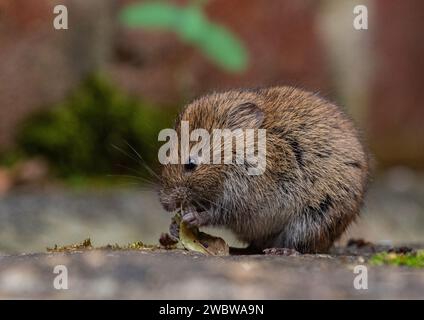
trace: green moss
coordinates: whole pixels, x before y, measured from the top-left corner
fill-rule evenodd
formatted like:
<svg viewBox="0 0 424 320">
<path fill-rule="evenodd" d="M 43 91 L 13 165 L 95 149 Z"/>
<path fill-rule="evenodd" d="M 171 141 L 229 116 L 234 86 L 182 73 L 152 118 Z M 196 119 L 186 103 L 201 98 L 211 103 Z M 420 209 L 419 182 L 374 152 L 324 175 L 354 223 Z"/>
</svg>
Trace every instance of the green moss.
<svg viewBox="0 0 424 320">
<path fill-rule="evenodd" d="M 91 239 L 87 238 L 81 242 L 62 246 L 58 246 L 56 243 L 53 248 L 46 248 L 47 252 L 54 253 L 59 253 L 79 251 L 102 250 L 116 250 L 114 251 L 121 250 L 157 250 L 161 248 L 159 245 L 147 245 L 140 241 L 133 242 L 126 245 L 113 244 L 113 245 L 109 244 L 105 246 L 96 247 L 92 245 Z"/>
<path fill-rule="evenodd" d="M 158 245 L 144 244 L 144 243 L 140 241 L 136 241 L 136 242 L 126 244 L 126 245 L 113 244 L 109 244 L 105 246 L 97 248 L 97 249 L 104 250 L 156 250 L 162 248 Z"/>
<path fill-rule="evenodd" d="M 63 102 L 33 116 L 24 122 L 18 135 L 19 152 L 25 156 L 41 156 L 48 160 L 53 170 L 58 176 L 81 181 L 83 177 L 92 176 L 106 176 L 110 174 L 134 174 L 131 170 L 139 171 L 135 175 L 144 176 L 148 170 L 140 163 L 144 162 L 150 166 L 155 166 L 159 145 L 157 139 L 158 132 L 162 129 L 170 126 L 174 113 L 168 109 L 159 108 L 140 101 L 124 94 L 99 75 L 90 77 L 70 96 Z M 143 160 L 139 159 L 137 152 L 142 156 Z"/>
<path fill-rule="evenodd" d="M 386 265 L 405 266 L 417 268 L 424 268 L 424 249 L 416 252 L 404 253 L 399 254 L 397 253 L 390 253 L 386 252 L 378 253 L 371 257 L 370 263 L 374 265 Z"/>
<path fill-rule="evenodd" d="M 48 253 L 49 252 L 68 252 L 84 250 L 92 250 L 93 248 L 90 237 L 88 238 L 79 243 L 77 243 L 63 246 L 59 246 L 56 244 L 51 248 L 47 248 Z"/>
</svg>

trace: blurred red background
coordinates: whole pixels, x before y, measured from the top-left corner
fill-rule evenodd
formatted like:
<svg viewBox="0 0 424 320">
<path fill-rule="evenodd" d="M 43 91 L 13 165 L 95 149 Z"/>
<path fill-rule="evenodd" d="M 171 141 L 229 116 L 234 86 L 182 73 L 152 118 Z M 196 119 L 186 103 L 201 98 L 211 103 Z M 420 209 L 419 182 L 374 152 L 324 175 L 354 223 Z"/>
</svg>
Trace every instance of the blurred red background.
<svg viewBox="0 0 424 320">
<path fill-rule="evenodd" d="M 31 112 L 61 100 L 78 85 L 86 75 L 97 70 L 107 73 L 115 83 L 126 91 L 160 105 L 181 105 L 195 97 L 209 91 L 237 87 L 251 87 L 271 85 L 293 85 L 317 92 L 345 106 L 364 130 L 368 141 L 380 167 L 403 165 L 419 168 L 424 166 L 424 46 L 423 38 L 424 22 L 424 2 L 417 0 L 370 0 L 364 2 L 369 10 L 369 30 L 358 31 L 352 27 L 354 1 L 297 1 L 271 0 L 267 1 L 223 0 L 208 1 L 206 11 L 211 20 L 224 24 L 243 41 L 249 52 L 250 60 L 247 72 L 232 74 L 221 70 L 206 59 L 198 50 L 182 42 L 172 33 L 125 29 L 118 23 L 116 15 L 120 7 L 131 1 L 99 0 L 0 0 L 0 150 L 12 145 L 17 126 Z M 57 4 L 65 4 L 69 11 L 69 30 L 55 30 L 52 26 L 53 8 Z M 183 6 L 188 1 L 176 1 Z"/>
</svg>

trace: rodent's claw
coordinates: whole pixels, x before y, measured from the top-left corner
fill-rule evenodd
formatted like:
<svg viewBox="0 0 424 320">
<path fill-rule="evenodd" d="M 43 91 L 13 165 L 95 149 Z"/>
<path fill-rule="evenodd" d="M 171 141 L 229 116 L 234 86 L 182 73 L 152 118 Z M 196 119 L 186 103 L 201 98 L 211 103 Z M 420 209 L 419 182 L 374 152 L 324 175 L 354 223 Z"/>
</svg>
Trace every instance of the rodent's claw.
<svg viewBox="0 0 424 320">
<path fill-rule="evenodd" d="M 197 224 L 197 218 L 193 212 L 189 212 L 185 214 L 182 219 L 184 219 L 182 220 L 188 224 L 192 225 Z"/>
</svg>

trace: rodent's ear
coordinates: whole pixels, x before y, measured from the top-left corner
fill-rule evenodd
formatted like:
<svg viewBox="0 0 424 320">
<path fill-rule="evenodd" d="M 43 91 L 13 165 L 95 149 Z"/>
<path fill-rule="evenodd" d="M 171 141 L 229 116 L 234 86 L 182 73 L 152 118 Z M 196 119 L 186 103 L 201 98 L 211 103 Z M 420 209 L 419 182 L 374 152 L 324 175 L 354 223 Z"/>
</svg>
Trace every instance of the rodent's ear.
<svg viewBox="0 0 424 320">
<path fill-rule="evenodd" d="M 264 119 L 264 113 L 255 103 L 247 102 L 231 108 L 228 113 L 226 122 L 227 128 L 234 129 L 243 129 L 250 128 L 255 129 L 260 127 Z"/>
</svg>

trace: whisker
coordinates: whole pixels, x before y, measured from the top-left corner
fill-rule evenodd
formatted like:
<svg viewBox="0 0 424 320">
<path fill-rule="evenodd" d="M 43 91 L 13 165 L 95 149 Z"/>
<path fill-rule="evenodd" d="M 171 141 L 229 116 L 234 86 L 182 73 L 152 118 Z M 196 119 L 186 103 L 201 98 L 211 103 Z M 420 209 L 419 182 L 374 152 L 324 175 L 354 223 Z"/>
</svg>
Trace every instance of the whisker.
<svg viewBox="0 0 424 320">
<path fill-rule="evenodd" d="M 152 181 L 142 177 L 133 175 L 114 174 L 109 174 L 108 177 L 120 177 L 125 178 L 138 180 L 144 183 L 146 183 L 152 185 L 156 185 L 156 183 Z"/>
<path fill-rule="evenodd" d="M 152 180 L 148 180 L 148 178 L 145 178 L 141 176 L 142 174 L 142 172 L 136 169 L 132 168 L 119 164 L 116 165 L 116 166 L 130 171 L 136 174 L 137 174 L 137 176 L 146 180 L 147 181 L 151 181 L 149 182 L 153 183 L 156 182 Z"/>
<path fill-rule="evenodd" d="M 231 213 L 230 212 L 229 210 L 221 205 L 206 198 L 201 196 L 198 196 L 200 199 L 206 201 L 211 204 L 217 207 L 222 210 L 227 214 Z"/>
<path fill-rule="evenodd" d="M 161 177 L 150 168 L 150 166 L 148 166 L 146 162 L 138 151 L 133 147 L 126 141 L 125 142 L 130 149 L 136 154 L 141 161 L 139 161 L 151 174 L 160 180 L 161 180 Z"/>
<path fill-rule="evenodd" d="M 138 182 L 132 182 L 128 181 L 130 182 L 125 182 L 119 183 L 115 186 L 120 187 L 136 187 L 136 189 L 135 189 L 137 193 L 150 193 L 148 194 L 155 193 L 156 191 L 157 185 L 148 186 L 145 184 Z"/>
<path fill-rule="evenodd" d="M 136 176 L 143 176 L 145 172 L 141 170 L 141 168 L 137 167 L 139 168 L 134 168 L 130 167 L 120 164 L 116 164 L 117 167 L 123 168 L 129 170 L 134 173 L 138 175 Z M 156 178 L 151 176 L 150 176 L 150 178 Z M 153 181 L 155 180 L 150 180 Z"/>
<path fill-rule="evenodd" d="M 137 157 L 135 157 L 121 148 L 113 144 L 112 145 L 113 148 L 119 151 L 133 160 L 144 167 L 150 175 L 156 178 L 160 181 L 161 181 L 161 177 L 153 171 L 153 170 L 150 166 L 149 167 L 145 161 L 137 151 L 125 140 L 124 140 L 127 146 L 135 153 Z M 137 172 L 137 174 L 141 174 L 141 172 Z M 125 169 L 130 169 L 131 171 L 130 167 Z M 133 168 L 132 171 L 134 171 Z"/>
<path fill-rule="evenodd" d="M 119 151 L 130 158 L 131 159 L 137 162 L 139 162 L 139 160 L 121 148 L 117 146 L 114 144 L 110 145 L 115 149 Z"/>
<path fill-rule="evenodd" d="M 129 182 L 127 183 L 123 183 L 117 184 L 117 187 L 121 188 L 122 187 L 135 186 L 139 186 L 142 184 L 134 182 Z"/>
</svg>

